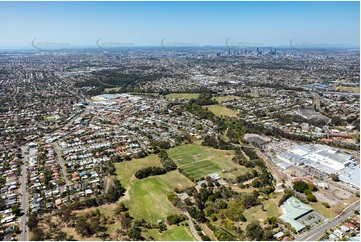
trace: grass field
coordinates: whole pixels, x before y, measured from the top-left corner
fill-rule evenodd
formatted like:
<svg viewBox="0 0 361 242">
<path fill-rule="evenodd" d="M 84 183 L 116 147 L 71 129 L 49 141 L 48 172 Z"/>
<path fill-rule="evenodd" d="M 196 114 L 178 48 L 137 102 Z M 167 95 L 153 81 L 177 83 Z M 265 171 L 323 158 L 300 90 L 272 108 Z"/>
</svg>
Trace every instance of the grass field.
<svg viewBox="0 0 361 242">
<path fill-rule="evenodd" d="M 237 112 L 233 110 L 227 108 L 220 105 L 206 105 L 208 106 L 203 106 L 203 108 L 208 108 L 208 110 L 215 114 L 217 116 L 224 116 L 235 117 L 237 116 Z"/>
<path fill-rule="evenodd" d="M 167 94 L 165 97 L 168 99 L 178 99 L 182 98 L 187 99 L 197 99 L 199 95 L 200 94 L 194 93 L 170 93 L 172 94 Z"/>
<path fill-rule="evenodd" d="M 121 181 L 124 187 L 127 188 L 130 186 L 131 182 L 132 181 L 136 179 L 134 176 L 135 172 L 140 169 L 143 168 L 151 166 L 163 167 L 159 160 L 159 159 L 156 155 L 152 155 L 141 159 L 134 159 L 130 161 L 126 161 L 118 163 L 114 163 L 114 167 L 115 166 L 117 171 L 115 172 L 118 174 L 117 178 Z"/>
<path fill-rule="evenodd" d="M 172 171 L 160 176 L 153 176 L 140 180 L 136 179 L 134 175 L 137 170 L 150 166 L 162 166 L 157 155 L 152 155 L 145 158 L 132 160 L 127 162 L 115 163 L 115 166 L 117 170 L 118 178 L 127 189 L 128 195 L 122 200 L 129 209 L 129 212 L 132 217 L 139 220 L 143 219 L 151 223 L 155 223 L 159 219 L 165 220 L 166 217 L 171 214 L 179 214 L 182 212 L 175 207 L 168 201 L 167 194 L 168 192 L 172 192 L 175 188 L 187 188 L 195 185 L 194 183 L 177 171 Z M 168 226 L 168 230 L 161 233 L 157 230 L 148 230 L 144 235 L 147 239 L 151 236 L 156 240 L 194 240 L 192 235 L 188 226 Z M 109 207 L 100 208 L 100 210 L 106 214 L 110 214 L 113 210 Z M 113 228 L 109 227 L 107 230 L 111 232 Z"/>
<path fill-rule="evenodd" d="M 217 172 L 221 177 L 232 178 L 238 175 L 242 174 L 247 171 L 247 169 L 239 165 L 232 162 L 233 155 L 233 151 L 229 151 L 219 150 L 208 147 L 202 146 L 198 144 L 187 144 L 170 149 L 168 152 L 169 155 L 179 167 L 186 171 L 189 176 L 194 179 L 198 179 L 204 176 L 210 175 L 212 173 Z M 224 170 L 228 170 L 236 168 L 238 170 L 231 172 L 227 173 L 221 172 Z"/>
<path fill-rule="evenodd" d="M 247 224 L 252 221 L 257 220 L 261 222 L 261 224 L 269 217 L 275 216 L 276 217 L 280 216 L 282 213 L 282 211 L 280 207 L 278 207 L 278 203 L 282 196 L 283 196 L 282 193 L 276 193 L 272 195 L 271 195 L 269 199 L 265 201 L 261 202 L 264 204 L 264 209 L 265 211 L 262 210 L 261 205 L 247 209 L 243 212 L 243 213 L 247 220 L 247 222 L 242 224 L 242 229 L 245 229 Z"/>
<path fill-rule="evenodd" d="M 175 226 L 170 226 L 167 231 L 164 231 L 160 234 L 158 229 L 151 229 L 149 230 L 145 233 L 142 235 L 147 239 L 149 239 L 151 235 L 156 241 L 193 241 L 195 240 L 190 231 L 189 227 L 187 226 L 179 226 L 173 225 Z"/>
<path fill-rule="evenodd" d="M 341 92 L 357 93 L 361 92 L 360 91 L 360 87 L 351 87 L 343 86 L 339 86 L 334 90 Z"/>
<path fill-rule="evenodd" d="M 169 202 L 167 197 L 167 193 L 173 191 L 175 187 L 182 188 L 186 188 L 190 187 L 194 185 L 190 180 L 183 175 L 176 171 L 171 171 L 166 174 L 158 176 L 150 177 L 141 180 L 137 180 L 132 183 L 130 191 L 130 200 L 125 201 L 126 207 L 130 208 L 130 214 L 136 219 L 144 219 L 149 222 L 154 223 L 159 219 L 164 219 L 167 215 L 179 213 L 181 212 L 176 208 Z"/>
<path fill-rule="evenodd" d="M 219 102 L 220 103 L 225 102 L 231 100 L 239 99 L 242 97 L 236 96 L 231 95 L 229 96 L 224 96 L 214 97 L 213 99 Z"/>
</svg>

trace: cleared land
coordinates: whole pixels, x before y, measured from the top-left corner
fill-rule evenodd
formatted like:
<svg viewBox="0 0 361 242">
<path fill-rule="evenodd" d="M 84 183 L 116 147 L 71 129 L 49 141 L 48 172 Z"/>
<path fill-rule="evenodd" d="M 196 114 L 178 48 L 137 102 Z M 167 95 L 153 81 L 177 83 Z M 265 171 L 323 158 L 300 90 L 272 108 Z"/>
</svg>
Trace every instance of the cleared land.
<svg viewBox="0 0 361 242">
<path fill-rule="evenodd" d="M 225 102 L 231 100 L 237 100 L 241 98 L 242 97 L 237 96 L 229 95 L 231 96 L 226 96 L 214 97 L 213 99 L 219 102 L 220 103 Z"/>
<path fill-rule="evenodd" d="M 195 93 L 170 93 L 172 94 L 167 94 L 165 97 L 168 99 L 182 99 L 180 98 L 189 99 L 197 99 L 199 96 L 199 94 Z"/>
<path fill-rule="evenodd" d="M 337 216 L 339 214 L 347 207 L 344 203 L 345 202 L 348 204 L 351 204 L 357 201 L 359 199 L 355 196 L 352 197 L 346 200 L 344 200 L 344 202 L 340 202 L 337 204 L 328 208 L 327 209 L 324 205 L 323 206 L 321 201 L 319 201 L 315 203 L 310 203 L 309 206 L 310 206 L 315 210 L 325 216 L 329 218 L 333 218 Z"/>
<path fill-rule="evenodd" d="M 237 116 L 237 112 L 235 111 L 220 105 L 206 105 L 208 106 L 203 106 L 203 108 L 208 108 L 208 110 L 215 114 L 217 116 L 224 116 L 235 117 Z"/>
<path fill-rule="evenodd" d="M 243 174 L 248 170 L 244 167 L 237 164 L 232 161 L 233 155 L 233 151 L 218 150 L 208 147 L 202 146 L 198 144 L 188 144 L 173 148 L 168 151 L 169 156 L 173 159 L 175 163 L 187 173 L 191 178 L 196 179 L 206 176 L 216 172 L 223 178 L 234 178 L 238 175 Z M 237 170 L 231 171 L 233 169 Z"/>
</svg>

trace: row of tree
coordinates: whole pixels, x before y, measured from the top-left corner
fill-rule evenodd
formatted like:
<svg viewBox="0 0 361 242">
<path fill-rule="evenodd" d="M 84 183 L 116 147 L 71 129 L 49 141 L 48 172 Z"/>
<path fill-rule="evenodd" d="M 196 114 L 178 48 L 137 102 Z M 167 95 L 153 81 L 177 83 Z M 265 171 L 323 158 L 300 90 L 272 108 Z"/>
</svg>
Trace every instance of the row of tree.
<svg viewBox="0 0 361 242">
<path fill-rule="evenodd" d="M 177 166 L 174 161 L 170 158 L 165 150 L 161 150 L 158 154 L 158 158 L 159 157 L 162 164 L 165 170 L 166 169 L 167 171 L 176 170 L 177 168 Z"/>
<path fill-rule="evenodd" d="M 153 166 L 152 167 L 148 167 L 141 169 L 137 171 L 136 170 L 135 176 L 136 178 L 141 179 L 145 178 L 149 176 L 153 176 L 165 174 L 167 171 L 167 170 L 161 167 L 157 167 Z"/>
</svg>

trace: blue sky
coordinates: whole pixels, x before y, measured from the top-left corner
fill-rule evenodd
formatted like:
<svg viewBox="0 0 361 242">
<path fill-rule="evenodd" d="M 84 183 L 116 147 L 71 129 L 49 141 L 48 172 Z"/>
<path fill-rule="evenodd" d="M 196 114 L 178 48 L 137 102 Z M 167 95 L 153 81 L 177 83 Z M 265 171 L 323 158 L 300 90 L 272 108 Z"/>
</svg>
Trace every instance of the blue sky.
<svg viewBox="0 0 361 242">
<path fill-rule="evenodd" d="M 39 42 L 51 42 L 64 43 L 70 46 L 95 46 L 98 39 L 104 42 L 110 42 L 132 44 L 136 46 L 160 46 L 162 40 L 166 37 L 166 42 L 190 43 L 196 45 L 224 45 L 227 38 L 230 42 L 255 43 L 260 43 L 265 46 L 289 45 L 290 41 L 318 43 L 330 46 L 338 45 L 359 46 L 360 26 L 360 9 L 359 2 L 0 2 L 0 46 L 31 46 L 31 41 L 35 39 Z"/>
</svg>

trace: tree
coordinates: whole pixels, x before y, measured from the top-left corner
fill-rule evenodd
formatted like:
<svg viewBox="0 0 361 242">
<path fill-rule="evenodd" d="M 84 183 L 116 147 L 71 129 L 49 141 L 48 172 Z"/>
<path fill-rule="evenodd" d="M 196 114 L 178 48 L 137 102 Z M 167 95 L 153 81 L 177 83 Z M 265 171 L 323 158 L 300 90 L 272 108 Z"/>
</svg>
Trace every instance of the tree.
<svg viewBox="0 0 361 242">
<path fill-rule="evenodd" d="M 132 223 L 133 219 L 129 214 L 130 213 L 126 212 L 121 215 L 121 226 L 123 230 L 127 231 L 132 227 Z"/>
<path fill-rule="evenodd" d="M 125 190 L 122 185 L 120 181 L 116 179 L 114 180 L 114 184 L 111 186 L 109 188 L 106 194 L 105 195 L 105 199 L 108 201 L 106 202 L 113 203 L 115 202 L 124 194 Z"/>
<path fill-rule="evenodd" d="M 38 225 L 38 224 L 40 220 L 39 221 L 38 214 L 36 213 L 30 213 L 30 215 L 28 215 L 28 217 L 27 226 L 28 226 L 30 231 L 32 231 L 39 226 Z"/>
<path fill-rule="evenodd" d="M 44 175 L 44 182 L 47 187 L 51 186 L 50 185 L 50 181 L 52 180 L 52 173 L 50 169 L 51 168 L 45 168 Z"/>
<path fill-rule="evenodd" d="M 274 240 L 273 234 L 272 230 L 271 230 L 268 228 L 266 228 L 263 232 L 263 240 L 268 241 L 270 241 Z"/>
<path fill-rule="evenodd" d="M 143 239 L 142 235 L 141 234 L 141 229 L 139 228 L 132 228 L 128 233 L 129 238 L 130 238 L 134 240 L 139 241 Z"/>
<path fill-rule="evenodd" d="M 339 180 L 339 175 L 336 173 L 332 174 L 331 173 L 331 177 L 333 181 L 338 182 Z"/>
<path fill-rule="evenodd" d="M 117 204 L 117 206 L 114 211 L 115 214 L 118 215 L 122 212 L 124 212 L 128 210 L 123 202 L 121 202 Z"/>
<path fill-rule="evenodd" d="M 323 204 L 326 208 L 330 208 L 330 205 L 326 202 L 322 202 L 322 206 Z"/>
<path fill-rule="evenodd" d="M 294 182 L 293 187 L 296 191 L 303 193 L 307 190 L 309 189 L 308 184 L 305 182 L 301 180 L 299 181 Z"/>
<path fill-rule="evenodd" d="M 111 162 L 115 163 L 123 161 L 122 157 L 119 155 L 112 155 L 110 159 L 111 161 Z"/>
<path fill-rule="evenodd" d="M 167 218 L 167 222 L 169 225 L 178 224 L 181 222 L 185 221 L 186 219 L 187 221 L 187 216 L 183 214 L 178 215 L 174 214 L 176 215 L 169 215 Z"/>
<path fill-rule="evenodd" d="M 94 234 L 93 227 L 86 219 L 85 217 L 81 216 L 76 220 L 75 227 L 75 231 L 82 237 L 89 237 Z"/>
<path fill-rule="evenodd" d="M 37 241 L 44 241 L 45 239 L 45 234 L 43 230 L 44 229 L 42 229 L 38 227 L 37 227 L 33 229 L 32 234 L 33 232 L 32 239 L 30 240 Z"/>
<path fill-rule="evenodd" d="M 12 213 L 17 216 L 19 216 L 21 211 L 19 204 L 17 204 L 13 206 L 12 209 Z"/>
<path fill-rule="evenodd" d="M 65 205 L 63 205 L 59 211 L 58 213 L 63 222 L 67 224 L 68 223 L 74 218 L 74 214 L 70 207 L 69 207 Z"/>
<path fill-rule="evenodd" d="M 55 240 L 60 241 L 66 241 L 67 239 L 67 234 L 65 232 L 61 231 L 59 232 L 58 232 L 54 238 Z"/>
<path fill-rule="evenodd" d="M 258 241 L 262 240 L 263 236 L 263 232 L 262 228 L 259 223 L 260 222 L 254 221 L 252 222 L 246 226 L 246 233 L 247 237 L 248 237 L 252 240 L 256 240 Z"/>
<path fill-rule="evenodd" d="M 308 193 L 306 196 L 307 200 L 311 202 L 317 202 L 317 200 L 315 196 L 311 193 Z"/>
</svg>

